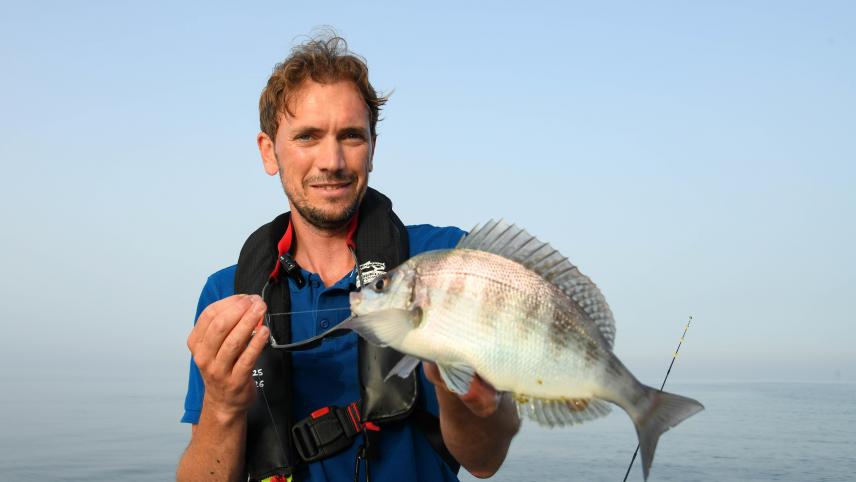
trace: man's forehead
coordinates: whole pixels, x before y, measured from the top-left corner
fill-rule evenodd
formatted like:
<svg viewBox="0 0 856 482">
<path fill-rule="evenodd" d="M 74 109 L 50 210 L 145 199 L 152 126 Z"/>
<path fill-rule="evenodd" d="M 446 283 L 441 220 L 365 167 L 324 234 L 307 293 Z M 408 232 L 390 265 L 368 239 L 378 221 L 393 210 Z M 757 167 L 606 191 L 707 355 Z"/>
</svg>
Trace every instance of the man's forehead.
<svg viewBox="0 0 856 482">
<path fill-rule="evenodd" d="M 359 124 L 368 123 L 369 112 L 368 107 L 355 84 L 349 81 L 341 81 L 333 83 L 322 84 L 311 81 L 306 81 L 289 96 L 286 111 L 278 114 L 280 123 L 292 126 L 335 118 L 339 122 L 350 124 Z"/>
</svg>

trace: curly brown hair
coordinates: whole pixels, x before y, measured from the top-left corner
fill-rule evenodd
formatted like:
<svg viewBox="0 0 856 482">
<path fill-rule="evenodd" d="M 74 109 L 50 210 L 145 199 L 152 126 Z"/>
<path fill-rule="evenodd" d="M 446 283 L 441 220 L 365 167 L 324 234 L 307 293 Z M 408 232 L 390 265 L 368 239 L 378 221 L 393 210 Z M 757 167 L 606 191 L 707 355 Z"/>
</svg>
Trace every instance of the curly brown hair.
<svg viewBox="0 0 856 482">
<path fill-rule="evenodd" d="M 328 33 L 309 40 L 293 48 L 291 54 L 282 62 L 277 64 L 262 93 L 259 102 L 260 124 L 262 131 L 274 141 L 278 127 L 280 113 L 294 114 L 289 110 L 289 101 L 307 79 L 324 84 L 332 83 L 345 80 L 353 82 L 359 90 L 369 109 L 371 134 L 374 138 L 381 108 L 387 101 L 389 96 L 380 96 L 369 82 L 367 65 L 363 58 L 349 51 L 345 39 L 333 33 Z"/>
</svg>

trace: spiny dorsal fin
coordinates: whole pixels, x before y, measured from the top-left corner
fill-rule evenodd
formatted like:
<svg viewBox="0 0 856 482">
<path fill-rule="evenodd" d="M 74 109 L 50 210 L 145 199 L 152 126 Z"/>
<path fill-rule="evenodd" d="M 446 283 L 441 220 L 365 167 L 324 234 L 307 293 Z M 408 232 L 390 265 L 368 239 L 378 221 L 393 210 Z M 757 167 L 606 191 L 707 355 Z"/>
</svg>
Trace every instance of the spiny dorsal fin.
<svg viewBox="0 0 856 482">
<path fill-rule="evenodd" d="M 457 244 L 456 248 L 479 250 L 499 255 L 519 263 L 555 285 L 577 304 L 591 319 L 600 332 L 611 350 L 614 343 L 615 333 L 615 325 L 612 313 L 600 290 L 588 277 L 584 275 L 562 255 L 548 244 L 540 241 L 518 226 L 504 222 L 491 220 L 482 226 L 478 225 Z"/>
</svg>

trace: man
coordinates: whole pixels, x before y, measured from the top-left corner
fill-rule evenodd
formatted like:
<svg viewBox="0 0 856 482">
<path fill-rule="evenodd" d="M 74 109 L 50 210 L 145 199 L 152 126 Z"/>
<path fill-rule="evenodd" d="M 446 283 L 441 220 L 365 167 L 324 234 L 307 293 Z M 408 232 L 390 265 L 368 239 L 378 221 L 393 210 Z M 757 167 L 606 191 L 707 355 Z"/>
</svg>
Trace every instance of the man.
<svg viewBox="0 0 856 482">
<path fill-rule="evenodd" d="M 519 422 L 510 400 L 476 378 L 469 393 L 459 397 L 446 389 L 434 365 L 425 363 L 411 381 L 377 378 L 398 355 L 387 349 L 370 346 L 353 334 L 326 338 L 315 348 L 290 354 L 267 345 L 272 333 L 277 344 L 303 340 L 322 333 L 348 316 L 348 293 L 378 273 L 420 252 L 453 247 L 464 233 L 457 229 L 402 225 L 385 197 L 367 187 L 375 150 L 378 113 L 386 99 L 376 95 L 363 60 L 349 53 L 341 37 L 315 39 L 297 47 L 270 77 L 260 101 L 261 132 L 256 139 L 266 173 L 280 177 L 291 210 L 249 237 L 237 265 L 211 275 L 202 293 L 196 323 L 187 340 L 192 356 L 189 388 L 182 421 L 192 423 L 192 438 L 178 466 L 178 480 L 238 480 L 253 479 L 333 481 L 369 478 L 381 481 L 456 481 L 456 462 L 478 477 L 490 477 L 502 463 Z M 271 314 L 269 324 L 261 324 L 265 313 Z"/>
</svg>

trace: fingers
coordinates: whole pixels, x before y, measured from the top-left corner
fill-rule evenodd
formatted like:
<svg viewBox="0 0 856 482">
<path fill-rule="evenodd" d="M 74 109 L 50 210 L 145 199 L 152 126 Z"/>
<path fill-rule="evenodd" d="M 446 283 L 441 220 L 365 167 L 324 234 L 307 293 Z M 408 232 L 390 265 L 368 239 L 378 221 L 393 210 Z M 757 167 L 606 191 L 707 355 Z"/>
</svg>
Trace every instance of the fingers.
<svg viewBox="0 0 856 482">
<path fill-rule="evenodd" d="M 189 335 L 187 343 L 189 348 L 193 351 L 193 347 L 202 340 L 211 322 L 222 312 L 224 308 L 246 297 L 248 295 L 241 294 L 231 296 L 210 304 L 199 315 L 193 329 Z"/>
<path fill-rule="evenodd" d="M 223 306 L 210 321 L 199 343 L 207 354 L 211 355 L 213 358 L 217 356 L 225 339 L 229 335 L 245 314 L 253 305 L 253 300 L 259 297 L 247 296 L 236 300 Z"/>
<path fill-rule="evenodd" d="M 476 415 L 482 417 L 487 417 L 496 412 L 500 399 L 496 390 L 489 384 L 477 376 L 475 376 L 467 393 L 459 397 L 464 404 Z"/>
<path fill-rule="evenodd" d="M 259 297 L 251 297 L 250 306 L 244 313 L 225 338 L 222 343 L 217 354 L 217 362 L 228 367 L 233 367 L 237 359 L 246 349 L 253 331 L 263 317 L 266 307 L 264 302 Z"/>
<path fill-rule="evenodd" d="M 234 362 L 247 345 L 253 326 L 261 320 L 266 306 L 257 295 L 235 295 L 213 303 L 202 312 L 188 340 L 188 346 L 206 382 L 229 377 L 233 370 Z"/>
<path fill-rule="evenodd" d="M 440 374 L 436 364 L 428 361 L 423 361 L 423 371 L 426 377 L 431 383 L 444 389 L 448 390 L 448 389 Z"/>
<path fill-rule="evenodd" d="M 499 405 L 500 397 L 494 387 L 476 375 L 471 382 L 468 392 L 463 395 L 456 395 L 459 400 L 474 414 L 480 417 L 487 417 L 495 413 Z M 451 393 L 442 379 L 436 364 L 427 361 L 423 363 L 423 370 L 427 379 L 435 385 Z"/>
<path fill-rule="evenodd" d="M 210 410 L 219 410 L 228 413 L 245 410 L 256 396 L 256 388 L 250 376 L 253 366 L 269 338 L 269 331 L 267 327 L 260 328 L 257 336 L 251 339 L 252 331 L 263 317 L 266 307 L 260 297 L 255 295 L 235 295 L 213 303 L 201 313 L 196 325 L 188 338 L 188 345 L 205 384 L 205 401 L 203 405 Z"/>
<path fill-rule="evenodd" d="M 257 332 L 252 338 L 244 351 L 240 355 L 235 363 L 233 371 L 233 376 L 245 376 L 251 373 L 262 351 L 267 344 L 270 333 L 267 326 L 263 326 L 255 331 Z"/>
</svg>

